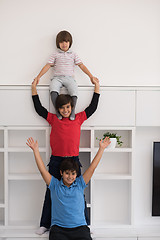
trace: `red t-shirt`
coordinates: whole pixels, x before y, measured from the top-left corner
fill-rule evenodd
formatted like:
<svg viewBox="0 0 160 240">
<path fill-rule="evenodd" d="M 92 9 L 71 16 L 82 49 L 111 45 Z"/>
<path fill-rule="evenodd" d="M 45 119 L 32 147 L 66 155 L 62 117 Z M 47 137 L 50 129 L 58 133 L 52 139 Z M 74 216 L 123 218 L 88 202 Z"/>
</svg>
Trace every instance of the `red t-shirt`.
<svg viewBox="0 0 160 240">
<path fill-rule="evenodd" d="M 62 120 L 59 120 L 56 115 L 48 112 L 47 120 L 50 125 L 51 125 L 50 144 L 52 151 L 52 155 L 65 157 L 66 156 L 78 156 L 79 154 L 79 146 L 80 140 L 81 126 L 82 124 L 87 118 L 85 111 L 84 111 L 77 114 L 74 121 L 72 121 L 68 118 L 62 118 Z"/>
</svg>

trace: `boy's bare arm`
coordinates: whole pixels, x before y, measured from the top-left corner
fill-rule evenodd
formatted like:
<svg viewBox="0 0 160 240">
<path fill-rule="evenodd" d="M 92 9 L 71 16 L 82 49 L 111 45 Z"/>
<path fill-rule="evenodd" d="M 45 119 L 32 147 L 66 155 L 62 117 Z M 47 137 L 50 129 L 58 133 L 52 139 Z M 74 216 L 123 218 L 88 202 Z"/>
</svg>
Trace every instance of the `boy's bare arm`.
<svg viewBox="0 0 160 240">
<path fill-rule="evenodd" d="M 50 69 L 51 66 L 48 62 L 42 69 L 35 79 L 37 81 L 37 85 L 39 82 L 41 77 Z"/>
<path fill-rule="evenodd" d="M 49 185 L 51 180 L 51 176 L 52 177 L 50 173 L 46 170 L 45 166 L 39 152 L 38 144 L 37 140 L 35 143 L 33 139 L 34 138 L 29 138 L 26 143 L 33 151 L 37 166 L 43 178 L 47 185 Z"/>
<path fill-rule="evenodd" d="M 37 89 L 36 88 L 37 84 L 37 80 L 35 78 L 34 81 L 32 83 L 32 96 L 37 95 Z"/>
<path fill-rule="evenodd" d="M 93 84 L 95 85 L 94 90 L 94 92 L 99 94 L 100 92 L 100 86 L 99 81 L 93 80 Z"/>
<path fill-rule="evenodd" d="M 90 72 L 86 66 L 82 63 L 78 65 L 83 72 L 88 75 L 92 83 L 94 84 L 94 80 L 95 81 L 99 82 L 98 78 L 94 77 Z"/>
<path fill-rule="evenodd" d="M 90 180 L 95 170 L 99 163 L 105 149 L 110 143 L 110 140 L 107 136 L 105 139 L 100 141 L 99 144 L 99 149 L 96 155 L 91 163 L 89 167 L 85 172 L 83 175 L 83 179 L 87 185 Z"/>
</svg>

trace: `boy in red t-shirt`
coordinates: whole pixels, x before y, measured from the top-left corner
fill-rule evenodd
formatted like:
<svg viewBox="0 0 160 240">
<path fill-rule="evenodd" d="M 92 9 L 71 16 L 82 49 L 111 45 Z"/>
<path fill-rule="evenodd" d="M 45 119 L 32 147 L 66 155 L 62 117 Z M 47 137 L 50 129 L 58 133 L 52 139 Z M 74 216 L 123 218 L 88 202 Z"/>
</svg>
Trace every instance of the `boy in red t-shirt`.
<svg viewBox="0 0 160 240">
<path fill-rule="evenodd" d="M 99 82 L 95 81 L 94 82 L 95 85 L 94 92 L 90 105 L 83 111 L 75 115 L 75 120 L 71 121 L 69 117 L 72 111 L 72 107 L 73 105 L 71 96 L 62 94 L 57 97 L 56 102 L 56 109 L 62 117 L 60 121 L 56 115 L 56 114 L 49 113 L 41 104 L 36 88 L 37 82 L 35 79 L 32 84 L 32 97 L 35 109 L 38 114 L 42 117 L 47 120 L 47 121 L 51 126 L 50 143 L 52 154 L 48 165 L 50 174 L 60 180 L 61 177 L 59 169 L 61 163 L 64 158 L 69 157 L 73 158 L 77 162 L 79 166 L 79 172 L 78 176 L 82 175 L 81 174 L 81 164 L 79 160 L 79 148 L 81 125 L 86 120 L 96 111 L 99 99 Z M 37 234 L 42 234 L 50 228 L 51 220 L 51 205 L 50 192 L 47 187 L 45 198 L 40 225 L 40 229 L 38 229 Z M 87 212 L 85 212 L 87 224 L 89 224 L 89 220 L 87 218 Z"/>
</svg>

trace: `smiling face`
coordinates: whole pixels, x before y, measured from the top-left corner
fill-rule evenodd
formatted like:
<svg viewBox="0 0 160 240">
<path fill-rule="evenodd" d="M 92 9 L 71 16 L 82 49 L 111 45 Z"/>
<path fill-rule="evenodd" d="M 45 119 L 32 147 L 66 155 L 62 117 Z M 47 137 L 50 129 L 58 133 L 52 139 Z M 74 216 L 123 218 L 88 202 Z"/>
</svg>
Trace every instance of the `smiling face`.
<svg viewBox="0 0 160 240">
<path fill-rule="evenodd" d="M 71 104 L 72 103 L 68 103 L 64 105 L 61 105 L 63 106 L 58 109 L 60 114 L 61 114 L 61 116 L 65 118 L 69 118 L 71 114 L 72 109 Z"/>
<path fill-rule="evenodd" d="M 68 40 L 67 42 L 65 41 L 61 42 L 59 44 L 60 49 L 65 52 L 68 51 L 70 44 L 70 43 Z"/>
<path fill-rule="evenodd" d="M 60 172 L 62 176 L 64 185 L 66 185 L 68 187 L 74 182 L 77 176 L 77 174 L 75 170 L 73 171 L 69 170 L 65 170 L 64 172 L 63 170 L 63 174 L 61 170 Z"/>
</svg>

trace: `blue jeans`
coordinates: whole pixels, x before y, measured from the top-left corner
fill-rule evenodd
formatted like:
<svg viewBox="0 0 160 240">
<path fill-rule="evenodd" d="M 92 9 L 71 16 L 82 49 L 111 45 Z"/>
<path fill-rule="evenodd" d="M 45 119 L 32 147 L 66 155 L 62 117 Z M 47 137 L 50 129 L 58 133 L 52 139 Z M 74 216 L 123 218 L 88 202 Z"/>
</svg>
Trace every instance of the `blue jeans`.
<svg viewBox="0 0 160 240">
<path fill-rule="evenodd" d="M 40 226 L 41 226 L 45 227 L 49 229 L 51 225 L 51 202 L 50 191 L 48 187 L 47 186 L 43 208 L 41 217 Z M 61 162 L 67 157 L 63 157 L 55 156 L 51 155 L 49 164 L 48 165 L 49 169 L 49 173 L 59 180 L 61 179 L 60 170 L 60 166 Z M 81 174 L 81 168 L 82 166 L 79 160 L 79 156 L 75 156 L 77 157 L 71 157 L 78 163 L 79 167 L 79 172 L 77 176 L 80 176 Z M 89 225 L 89 220 L 87 210 L 86 201 L 85 204 L 85 215 L 87 224 Z"/>
</svg>

